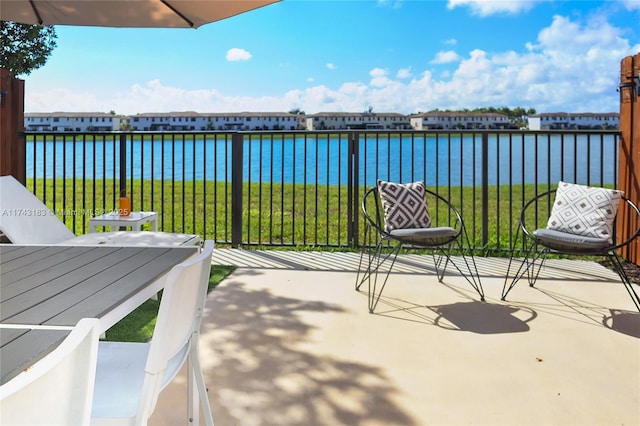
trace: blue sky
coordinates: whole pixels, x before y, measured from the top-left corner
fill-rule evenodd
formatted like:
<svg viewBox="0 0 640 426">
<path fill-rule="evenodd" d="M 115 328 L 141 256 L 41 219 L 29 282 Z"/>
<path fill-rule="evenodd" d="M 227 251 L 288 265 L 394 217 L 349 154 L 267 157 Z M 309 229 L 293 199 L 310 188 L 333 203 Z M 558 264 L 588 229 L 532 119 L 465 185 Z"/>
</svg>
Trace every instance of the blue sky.
<svg viewBox="0 0 640 426">
<path fill-rule="evenodd" d="M 539 112 L 617 112 L 619 108 L 617 88 L 621 59 L 640 52 L 640 1 L 488 0 L 287 0 L 195 29 L 133 29 L 57 26 L 57 46 L 45 66 L 19 78 L 25 79 L 25 112 L 115 112 L 119 114 L 186 111 L 208 112 L 287 111 L 297 107 L 309 114 L 321 112 L 363 112 L 371 107 L 374 112 L 416 113 L 437 109 L 471 109 L 485 106 L 534 108 Z"/>
</svg>

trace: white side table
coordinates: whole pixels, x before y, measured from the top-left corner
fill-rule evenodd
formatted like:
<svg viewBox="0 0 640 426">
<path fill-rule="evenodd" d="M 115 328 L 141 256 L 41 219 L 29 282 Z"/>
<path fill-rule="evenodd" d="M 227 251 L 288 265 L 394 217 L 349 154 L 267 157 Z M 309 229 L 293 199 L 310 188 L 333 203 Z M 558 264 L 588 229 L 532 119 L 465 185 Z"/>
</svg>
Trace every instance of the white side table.
<svg viewBox="0 0 640 426">
<path fill-rule="evenodd" d="M 143 224 L 150 223 L 153 231 L 157 231 L 157 220 L 158 216 L 156 212 L 132 212 L 126 217 L 114 212 L 94 217 L 89 220 L 89 232 L 96 232 L 96 228 L 99 226 L 106 227 L 129 227 L 135 231 L 140 231 Z"/>
</svg>

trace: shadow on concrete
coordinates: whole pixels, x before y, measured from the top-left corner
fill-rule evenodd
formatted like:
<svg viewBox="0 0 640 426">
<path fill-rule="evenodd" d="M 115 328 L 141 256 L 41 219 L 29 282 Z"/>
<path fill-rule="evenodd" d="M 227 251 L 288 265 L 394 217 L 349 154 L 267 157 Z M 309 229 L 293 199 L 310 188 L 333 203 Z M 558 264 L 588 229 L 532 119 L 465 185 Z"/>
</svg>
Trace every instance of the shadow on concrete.
<svg viewBox="0 0 640 426">
<path fill-rule="evenodd" d="M 608 328 L 624 334 L 626 334 L 640 339 L 640 313 L 635 311 L 628 311 L 616 309 L 610 309 L 610 315 L 603 318 L 603 324 Z"/>
<path fill-rule="evenodd" d="M 525 332 L 530 330 L 528 323 L 537 317 L 537 313 L 533 309 L 476 301 L 470 302 L 460 302 L 452 304 L 428 307 L 437 314 L 434 324 L 442 328 L 484 334 L 512 333 Z M 518 318 L 517 313 L 525 314 L 525 319 Z"/>
<path fill-rule="evenodd" d="M 376 310 L 375 315 L 396 319 L 427 324 L 453 331 L 466 331 L 481 334 L 517 333 L 530 331 L 529 322 L 533 321 L 538 315 L 536 311 L 528 307 L 489 303 L 475 300 L 468 302 L 457 302 L 452 304 L 428 306 L 420 305 L 396 298 L 384 297 L 380 301 L 387 309 Z"/>
<path fill-rule="evenodd" d="M 313 317 L 320 318 L 323 314 L 344 312 L 343 307 L 323 302 L 307 301 L 275 295 L 269 291 L 248 289 L 242 282 L 242 274 L 236 272 L 225 285 L 215 289 L 208 304 L 202 326 L 201 354 L 211 351 L 211 358 L 204 362 L 206 381 L 209 385 L 209 395 L 216 424 L 277 425 L 358 424 L 364 419 L 380 424 L 417 425 L 415 421 L 394 403 L 394 395 L 397 391 L 379 369 L 365 364 L 364 361 L 339 359 L 305 348 L 312 338 L 311 334 L 315 329 Z"/>
</svg>

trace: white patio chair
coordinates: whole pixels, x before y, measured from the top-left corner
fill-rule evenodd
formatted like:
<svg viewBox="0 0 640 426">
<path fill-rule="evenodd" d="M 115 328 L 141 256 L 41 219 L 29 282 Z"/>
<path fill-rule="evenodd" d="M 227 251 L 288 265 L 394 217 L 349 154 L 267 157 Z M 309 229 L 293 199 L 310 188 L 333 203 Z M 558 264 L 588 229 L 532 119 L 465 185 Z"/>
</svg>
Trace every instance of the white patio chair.
<svg viewBox="0 0 640 426">
<path fill-rule="evenodd" d="M 35 243 L 48 244 L 53 244 L 74 238 L 74 233 L 61 221 L 56 217 L 54 213 L 31 192 L 12 176 L 0 176 L 0 229 L 11 242 L 18 244 L 31 244 Z"/>
<path fill-rule="evenodd" d="M 129 232 L 121 231 L 98 233 L 93 233 L 77 236 L 43 203 L 30 191 L 12 176 L 0 176 L 0 229 L 13 244 L 57 244 L 80 245 L 110 244 L 125 245 L 200 245 L 200 239 L 198 235 L 176 233 L 141 231 Z"/>
<path fill-rule="evenodd" d="M 100 342 L 91 424 L 126 424 L 145 425 L 154 410 L 159 394 L 172 380 L 188 359 L 188 419 L 197 419 L 199 411 L 197 401 L 192 398 L 197 392 L 207 425 L 212 425 L 213 421 L 203 376 L 198 357 L 198 341 L 200 325 L 206 296 L 214 241 L 206 240 L 202 251 L 196 256 L 174 267 L 169 273 L 162 297 L 154 333 L 150 343 Z M 188 424 L 198 424 L 197 420 L 184 422 Z"/>
<path fill-rule="evenodd" d="M 82 319 L 58 347 L 35 364 L 0 387 L 0 425 L 84 425 L 89 424 L 95 375 L 98 344 L 98 319 Z"/>
</svg>

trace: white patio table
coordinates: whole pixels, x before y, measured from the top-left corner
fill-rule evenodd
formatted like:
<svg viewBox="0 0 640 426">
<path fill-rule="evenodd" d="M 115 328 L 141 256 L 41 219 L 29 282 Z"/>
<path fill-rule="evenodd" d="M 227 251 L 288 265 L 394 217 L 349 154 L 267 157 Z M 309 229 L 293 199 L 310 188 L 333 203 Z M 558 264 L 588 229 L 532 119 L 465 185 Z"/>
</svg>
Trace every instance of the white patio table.
<svg viewBox="0 0 640 426">
<path fill-rule="evenodd" d="M 151 230 L 157 232 L 158 228 L 157 220 L 159 215 L 155 212 L 132 212 L 125 216 L 115 212 L 113 212 L 91 218 L 89 222 L 89 232 L 93 233 L 97 232 L 97 227 L 130 227 L 135 231 L 141 231 L 142 224 L 151 223 Z"/>
<path fill-rule="evenodd" d="M 71 332 L 57 327 L 74 327 L 81 318 L 98 318 L 100 322 L 100 332 L 104 332 L 164 287 L 166 276 L 172 267 L 198 253 L 198 246 L 161 247 L 129 246 L 125 247 L 105 246 L 19 245 L 8 244 L 0 246 L 0 383 L 4 383 L 52 351 Z"/>
</svg>

